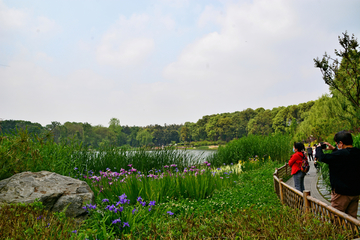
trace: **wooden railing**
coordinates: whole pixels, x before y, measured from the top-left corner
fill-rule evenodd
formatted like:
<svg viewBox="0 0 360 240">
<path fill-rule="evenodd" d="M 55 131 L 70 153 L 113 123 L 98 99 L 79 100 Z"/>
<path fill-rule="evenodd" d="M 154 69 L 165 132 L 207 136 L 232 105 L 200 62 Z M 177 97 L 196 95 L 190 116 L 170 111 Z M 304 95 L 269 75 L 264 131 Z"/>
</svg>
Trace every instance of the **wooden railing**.
<svg viewBox="0 0 360 240">
<path fill-rule="evenodd" d="M 282 181 L 283 178 L 290 175 L 292 169 L 286 164 L 281 167 L 276 169 L 273 176 L 274 182 L 274 188 L 276 193 L 280 199 L 281 203 L 293 208 L 297 208 L 301 210 L 306 214 L 311 213 L 319 218 L 323 221 L 330 222 L 336 224 L 352 231 L 354 237 L 359 237 L 360 227 L 360 221 L 353 217 L 332 207 L 321 201 L 311 196 L 310 195 L 310 191 L 306 190 L 303 193 L 288 185 Z"/>
</svg>

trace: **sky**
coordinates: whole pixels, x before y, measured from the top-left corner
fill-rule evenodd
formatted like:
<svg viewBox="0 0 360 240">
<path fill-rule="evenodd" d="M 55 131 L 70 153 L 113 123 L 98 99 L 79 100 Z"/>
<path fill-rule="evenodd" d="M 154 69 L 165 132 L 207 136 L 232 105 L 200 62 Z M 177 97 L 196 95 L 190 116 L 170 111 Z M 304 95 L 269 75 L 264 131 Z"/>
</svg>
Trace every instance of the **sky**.
<svg viewBox="0 0 360 240">
<path fill-rule="evenodd" d="M 339 49 L 338 37 L 346 31 L 360 37 L 360 1 L 356 0 L 217 0 L 139 0 L 129 1 L 107 0 L 50 0 L 0 0 L 0 120 L 23 120 L 40 123 L 44 126 L 53 122 L 87 122 L 93 125 L 108 126 L 110 118 L 118 118 L 121 125 L 137 126 L 175 124 L 194 122 L 206 115 L 260 108 L 270 109 L 280 106 L 287 106 L 315 100 L 329 91 L 322 78 L 320 70 L 314 67 L 314 58 L 323 56 L 325 52 L 335 57 L 334 49 Z"/>
</svg>

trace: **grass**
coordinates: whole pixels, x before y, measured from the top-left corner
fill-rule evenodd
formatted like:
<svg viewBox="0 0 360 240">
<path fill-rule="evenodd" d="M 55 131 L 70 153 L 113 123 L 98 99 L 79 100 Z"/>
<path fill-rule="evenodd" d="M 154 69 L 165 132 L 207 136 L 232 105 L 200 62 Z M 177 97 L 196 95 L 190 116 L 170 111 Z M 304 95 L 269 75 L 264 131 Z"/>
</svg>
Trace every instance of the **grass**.
<svg viewBox="0 0 360 240">
<path fill-rule="evenodd" d="M 42 239 L 46 240 L 51 239 L 57 240 L 58 239 L 69 239 L 73 236 L 75 236 L 73 232 L 79 225 L 72 219 L 66 218 L 64 213 L 54 213 L 46 211 L 40 201 L 30 204 L 13 204 L 0 206 L 0 239 Z"/>
</svg>

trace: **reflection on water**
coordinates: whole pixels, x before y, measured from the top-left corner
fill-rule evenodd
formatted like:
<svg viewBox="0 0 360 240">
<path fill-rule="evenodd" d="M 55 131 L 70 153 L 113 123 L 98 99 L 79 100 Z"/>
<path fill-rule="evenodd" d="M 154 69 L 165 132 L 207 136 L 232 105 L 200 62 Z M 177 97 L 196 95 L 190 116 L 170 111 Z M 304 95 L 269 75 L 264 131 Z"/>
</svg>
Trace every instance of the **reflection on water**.
<svg viewBox="0 0 360 240">
<path fill-rule="evenodd" d="M 218 151 L 215 150 L 175 150 L 178 151 L 184 151 L 189 154 L 193 156 L 195 158 L 199 160 L 199 162 L 203 162 L 207 157 L 212 155 Z"/>
</svg>

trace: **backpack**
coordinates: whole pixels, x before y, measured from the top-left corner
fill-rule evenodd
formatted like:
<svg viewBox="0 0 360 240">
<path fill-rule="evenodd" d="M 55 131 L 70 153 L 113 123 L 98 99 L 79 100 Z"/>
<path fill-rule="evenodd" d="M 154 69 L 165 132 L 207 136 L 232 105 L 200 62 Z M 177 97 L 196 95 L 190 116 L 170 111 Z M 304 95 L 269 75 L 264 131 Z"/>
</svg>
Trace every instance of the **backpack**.
<svg viewBox="0 0 360 240">
<path fill-rule="evenodd" d="M 301 171 L 305 173 L 307 173 L 309 171 L 310 167 L 309 163 L 304 153 L 303 152 L 303 157 L 302 162 L 300 168 Z"/>
</svg>

